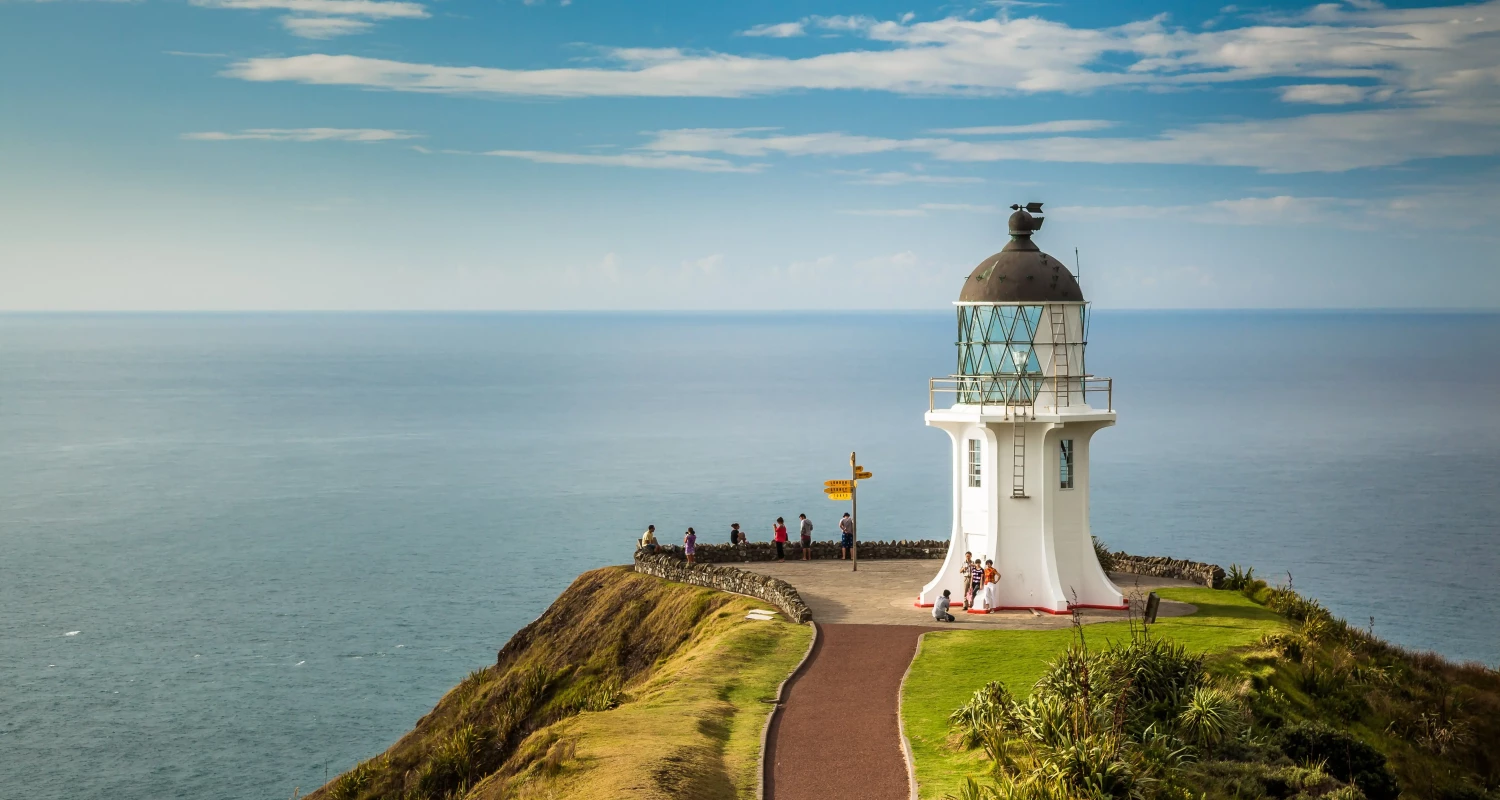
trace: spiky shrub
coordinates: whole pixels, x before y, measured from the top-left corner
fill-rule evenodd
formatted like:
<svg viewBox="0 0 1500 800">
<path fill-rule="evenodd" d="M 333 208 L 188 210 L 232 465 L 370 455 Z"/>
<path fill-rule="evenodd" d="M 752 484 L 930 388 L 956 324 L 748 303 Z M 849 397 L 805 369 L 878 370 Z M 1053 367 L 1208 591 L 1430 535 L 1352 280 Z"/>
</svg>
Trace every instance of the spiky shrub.
<svg viewBox="0 0 1500 800">
<path fill-rule="evenodd" d="M 1057 656 L 1025 700 L 1018 701 L 997 681 L 985 686 L 949 718 L 965 746 L 982 746 L 991 764 L 990 782 L 965 788 L 965 797 L 1013 800 L 1060 800 L 1064 798 L 1133 798 L 1137 800 L 1162 796 L 1170 768 L 1191 754 L 1171 728 L 1183 705 L 1203 680 L 1202 656 L 1188 654 L 1181 646 L 1155 640 L 1138 639 L 1123 647 L 1091 651 L 1081 641 Z"/>
<path fill-rule="evenodd" d="M 1243 728 L 1245 720 L 1245 709 L 1237 697 L 1222 689 L 1210 686 L 1197 686 L 1177 717 L 1177 726 L 1184 740 L 1207 750 L 1216 748 L 1232 737 Z"/>
<path fill-rule="evenodd" d="M 1102 541 L 1097 537 L 1092 537 L 1092 541 L 1095 554 L 1102 568 L 1107 572 L 1113 571 L 1115 567 L 1115 559 L 1114 555 Z"/>
<path fill-rule="evenodd" d="M 1244 591 L 1253 587 L 1256 581 L 1253 567 L 1242 568 L 1237 564 L 1232 564 L 1223 583 L 1222 588 L 1226 590 L 1237 591 Z"/>
<path fill-rule="evenodd" d="M 359 764 L 353 769 L 338 778 L 327 793 L 331 800 L 353 800 L 372 784 L 379 773 L 386 769 L 387 764 L 385 758 L 372 758 Z"/>
</svg>

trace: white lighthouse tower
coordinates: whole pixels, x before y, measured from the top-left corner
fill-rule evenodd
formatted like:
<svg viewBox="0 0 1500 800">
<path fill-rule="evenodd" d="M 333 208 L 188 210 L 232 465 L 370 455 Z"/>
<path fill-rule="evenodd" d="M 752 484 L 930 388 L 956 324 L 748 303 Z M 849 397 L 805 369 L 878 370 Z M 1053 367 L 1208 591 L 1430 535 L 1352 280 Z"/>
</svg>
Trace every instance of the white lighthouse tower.
<svg viewBox="0 0 1500 800">
<path fill-rule="evenodd" d="M 950 549 L 936 577 L 924 587 L 916 603 L 927 607 L 947 588 L 955 599 L 963 595 L 960 571 L 965 551 L 992 561 L 1001 574 L 993 610 L 1030 609 L 1061 615 L 1075 608 L 1126 608 L 1126 600 L 1099 565 L 1092 544 L 1089 517 L 1089 453 L 1092 434 L 1115 423 L 1110 379 L 1092 377 L 1084 369 L 1089 310 L 1075 276 L 1056 259 L 1040 251 L 1031 236 L 1042 227 L 1041 202 L 1015 207 L 1009 222 L 1010 242 L 998 253 L 984 260 L 966 280 L 957 302 L 957 375 L 932 379 L 926 424 L 947 431 L 952 443 L 952 528 Z"/>
</svg>

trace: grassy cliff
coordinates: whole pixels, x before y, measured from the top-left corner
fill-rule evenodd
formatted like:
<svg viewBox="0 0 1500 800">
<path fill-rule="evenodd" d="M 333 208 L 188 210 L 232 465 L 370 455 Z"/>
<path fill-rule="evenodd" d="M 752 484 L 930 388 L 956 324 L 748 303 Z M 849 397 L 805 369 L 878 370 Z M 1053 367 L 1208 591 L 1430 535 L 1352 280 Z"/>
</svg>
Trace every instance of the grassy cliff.
<svg viewBox="0 0 1500 800">
<path fill-rule="evenodd" d="M 1500 674 L 1479 665 L 1455 665 L 1434 655 L 1402 650 L 1336 618 L 1315 602 L 1234 571 L 1227 590 L 1167 589 L 1161 595 L 1198 605 L 1198 614 L 1163 620 L 1148 631 L 1122 623 L 1090 626 L 1080 631 L 983 631 L 928 633 L 905 686 L 902 707 L 923 798 L 1031 800 L 1284 800 L 1326 797 L 1335 800 L 1500 800 Z"/>
<path fill-rule="evenodd" d="M 583 573 L 543 616 L 517 633 L 500 652 L 495 665 L 474 671 L 392 747 L 331 782 L 311 796 L 333 800 L 487 800 L 503 798 L 641 797 L 718 799 L 754 796 L 761 730 L 778 687 L 807 651 L 811 629 L 780 621 L 746 621 L 745 612 L 767 604 L 721 592 L 658 580 L 619 566 Z"/>
</svg>

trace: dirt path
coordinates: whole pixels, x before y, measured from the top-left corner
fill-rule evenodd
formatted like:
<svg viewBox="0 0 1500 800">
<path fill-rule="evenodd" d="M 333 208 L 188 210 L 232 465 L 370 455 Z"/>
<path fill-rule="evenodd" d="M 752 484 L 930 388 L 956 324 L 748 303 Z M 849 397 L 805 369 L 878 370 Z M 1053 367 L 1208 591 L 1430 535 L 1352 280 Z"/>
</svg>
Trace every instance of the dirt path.
<svg viewBox="0 0 1500 800">
<path fill-rule="evenodd" d="M 908 800 L 910 787 L 898 726 L 899 686 L 925 627 L 888 625 L 819 624 L 820 636 L 806 669 L 789 685 L 786 705 L 774 724 L 768 742 L 768 755 L 774 766 L 766 787 L 767 800 L 821 800 L 846 796 L 863 800 Z"/>
</svg>

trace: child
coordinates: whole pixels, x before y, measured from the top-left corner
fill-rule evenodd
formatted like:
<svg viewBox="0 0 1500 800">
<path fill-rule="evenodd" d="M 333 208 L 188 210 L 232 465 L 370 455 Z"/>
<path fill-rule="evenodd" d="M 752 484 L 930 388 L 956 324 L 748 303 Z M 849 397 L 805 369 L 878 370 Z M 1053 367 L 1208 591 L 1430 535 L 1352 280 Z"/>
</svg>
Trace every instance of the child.
<svg viewBox="0 0 1500 800">
<path fill-rule="evenodd" d="M 976 559 L 970 570 L 970 584 L 969 589 L 971 597 L 970 608 L 972 609 L 982 605 L 983 598 L 981 593 L 983 585 L 984 571 L 981 565 L 981 559 Z M 988 611 L 988 606 L 984 605 L 981 610 Z"/>
<path fill-rule="evenodd" d="M 696 534 L 693 528 L 689 527 L 685 532 L 684 541 L 684 550 L 687 564 L 692 565 L 694 562 L 696 543 Z"/>
</svg>

